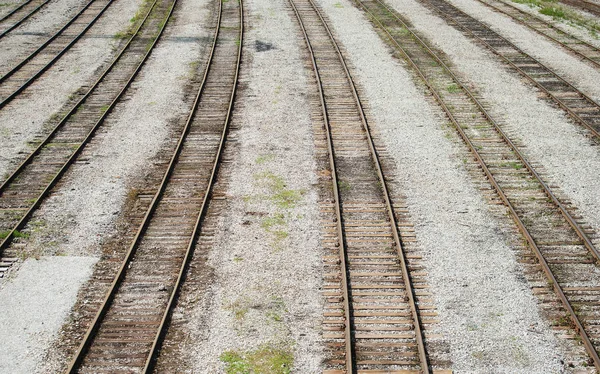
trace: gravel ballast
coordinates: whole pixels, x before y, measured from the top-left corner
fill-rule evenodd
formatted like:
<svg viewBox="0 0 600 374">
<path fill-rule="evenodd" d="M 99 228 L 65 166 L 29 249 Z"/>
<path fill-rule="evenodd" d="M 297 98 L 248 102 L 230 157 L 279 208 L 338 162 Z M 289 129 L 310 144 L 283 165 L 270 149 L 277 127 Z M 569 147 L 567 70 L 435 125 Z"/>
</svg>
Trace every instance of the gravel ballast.
<svg viewBox="0 0 600 374">
<path fill-rule="evenodd" d="M 32 149 L 27 143 L 46 131 L 43 131 L 44 124 L 66 104 L 69 99 L 69 95 L 84 85 L 91 85 L 96 71 L 114 56 L 119 40 L 112 38 L 116 32 L 129 26 L 129 21 L 135 14 L 142 1 L 138 0 L 120 0 L 110 7 L 88 32 L 85 37 L 81 39 L 50 69 L 41 77 L 23 92 L 23 97 L 16 98 L 0 111 L 0 122 L 2 126 L 0 130 L 0 178 L 4 181 L 3 175 L 16 167 L 15 163 L 25 156 L 19 152 L 29 153 Z"/>
<path fill-rule="evenodd" d="M 268 348 L 294 354 L 293 373 L 317 373 L 322 371 L 322 347 L 320 343 L 322 304 L 320 293 L 322 274 L 321 254 L 319 242 L 318 213 L 313 139 L 307 96 L 307 82 L 296 27 L 291 19 L 286 1 L 244 0 L 248 27 L 245 34 L 243 64 L 234 123 L 239 128 L 229 135 L 235 138 L 238 149 L 228 172 L 231 176 L 227 193 L 227 200 L 208 260 L 213 280 L 206 293 L 194 309 L 188 312 L 189 347 L 195 366 L 194 373 L 209 373 L 224 372 L 226 364 L 222 360 L 224 353 L 250 355 Z M 292 204 L 278 202 L 278 196 L 292 196 Z"/>
<path fill-rule="evenodd" d="M 0 372 L 7 373 L 33 373 L 43 362 L 43 351 L 53 338 L 67 318 L 68 312 L 74 303 L 79 287 L 91 276 L 91 269 L 97 259 L 90 257 L 42 257 L 38 260 L 34 259 L 27 259 L 20 269 L 19 276 L 8 282 L 3 283 L 0 294 L 1 301 L 0 306 L 0 357 Z"/>
<path fill-rule="evenodd" d="M 22 24 L 0 39 L 0 75 L 4 75 L 10 67 L 15 65 L 16 56 L 23 56 L 23 51 L 32 51 L 40 45 L 71 19 L 88 0 L 54 0 L 49 2 Z"/>
<path fill-rule="evenodd" d="M 600 196 L 597 192 L 600 188 L 597 171 L 600 166 L 600 155 L 597 148 L 584 136 L 580 126 L 569 119 L 564 112 L 538 97 L 536 90 L 527 84 L 523 84 L 518 75 L 507 72 L 506 68 L 485 50 L 480 48 L 418 4 L 404 0 L 390 0 L 396 9 L 412 22 L 419 31 L 448 55 L 458 70 L 468 77 L 479 89 L 481 96 L 491 105 L 490 112 L 496 118 L 502 119 L 505 128 L 515 140 L 519 140 L 526 146 L 521 148 L 528 160 L 544 167 L 543 172 L 544 178 L 547 184 L 561 186 L 560 191 L 578 207 L 585 221 L 593 227 L 596 232 L 600 232 Z"/>
<path fill-rule="evenodd" d="M 59 249 L 62 254 L 98 254 L 101 245 L 114 231 L 114 224 L 127 196 L 132 180 L 142 177 L 152 163 L 154 157 L 171 135 L 169 130 L 175 121 L 186 116 L 191 104 L 184 102 L 184 89 L 195 62 L 205 58 L 201 52 L 205 46 L 208 33 L 204 26 L 209 15 L 208 1 L 195 2 L 181 1 L 175 22 L 170 24 L 144 67 L 127 93 L 127 99 L 118 104 L 106 120 L 102 129 L 80 156 L 85 162 L 74 164 L 64 178 L 64 185 L 44 203 L 40 212 L 34 219 L 45 223 L 32 234 L 33 242 L 52 252 Z M 46 246 L 50 236 L 58 242 L 51 247 Z"/>
<path fill-rule="evenodd" d="M 456 143 L 456 137 L 444 129 L 445 120 L 438 109 L 425 100 L 423 91 L 415 86 L 414 82 L 401 63 L 391 57 L 389 51 L 362 14 L 349 1 L 319 0 L 346 49 L 355 77 L 364 90 L 363 99 L 369 102 L 372 127 L 379 132 L 396 165 L 398 180 L 392 186 L 394 191 L 404 194 L 414 221 L 417 240 L 425 255 L 424 261 L 441 321 L 437 329 L 449 343 L 451 359 L 455 372 L 534 373 L 560 371 L 560 346 L 547 322 L 541 318 L 539 309 L 505 236 L 501 229 L 502 224 L 490 211 L 486 202 L 462 164 L 460 157 L 462 147 Z"/>
<path fill-rule="evenodd" d="M 576 36 L 580 39 L 597 47 L 600 47 L 600 40 L 588 29 L 582 26 L 577 25 L 567 20 L 561 19 L 555 19 L 551 16 L 545 15 L 539 12 L 540 8 L 514 2 L 510 0 L 500 0 L 516 7 L 521 10 L 534 15 L 550 23 L 554 26 L 566 32 Z"/>
<path fill-rule="evenodd" d="M 596 84 L 600 81 L 600 69 L 583 61 L 579 58 L 569 53 L 557 44 L 542 36 L 530 29 L 513 21 L 510 17 L 495 12 L 474 0 L 449 0 L 449 2 L 466 13 L 484 23 L 496 32 L 509 40 L 526 53 L 540 61 L 578 89 L 600 103 L 600 85 Z"/>
<path fill-rule="evenodd" d="M 205 28 L 210 14 L 209 1 L 196 1 L 180 0 L 174 19 L 167 26 L 165 33 L 128 93 L 128 100 L 121 102 L 109 116 L 103 128 L 86 148 L 80 157 L 81 162 L 75 163 L 65 175 L 62 182 L 34 216 L 25 230 L 30 233 L 24 252 L 39 255 L 60 255 L 59 259 L 83 255 L 94 256 L 92 262 L 97 261 L 103 245 L 117 230 L 115 225 L 132 184 L 152 167 L 153 159 L 169 139 L 175 122 L 187 116 L 191 103 L 185 96 L 185 89 L 196 63 L 205 59 L 208 34 Z M 82 281 L 65 275 L 81 273 L 83 265 L 89 272 L 90 263 L 74 263 L 53 270 L 55 277 L 60 280 L 60 286 L 74 291 L 64 296 L 69 303 L 63 313 L 67 313 L 75 302 Z M 55 360 L 64 360 L 60 352 L 51 352 L 40 372 L 53 372 L 64 363 Z M 2 282 L 17 282 L 26 275 L 26 263 L 12 269 L 10 277 Z M 47 339 L 35 346 L 35 355 L 41 355 L 52 346 L 53 341 Z M 35 305 L 31 313 L 40 314 L 45 310 L 49 313 L 56 313 L 54 305 Z M 30 288 L 18 287 L 12 292 L 24 299 L 30 296 Z M 12 314 L 11 319 L 2 318 L 10 326 L 12 318 L 17 318 L 17 314 Z M 55 330 L 59 329 L 65 321 L 58 321 Z M 16 337 L 24 346 L 28 341 Z M 57 297 L 49 290 L 48 297 Z"/>
</svg>

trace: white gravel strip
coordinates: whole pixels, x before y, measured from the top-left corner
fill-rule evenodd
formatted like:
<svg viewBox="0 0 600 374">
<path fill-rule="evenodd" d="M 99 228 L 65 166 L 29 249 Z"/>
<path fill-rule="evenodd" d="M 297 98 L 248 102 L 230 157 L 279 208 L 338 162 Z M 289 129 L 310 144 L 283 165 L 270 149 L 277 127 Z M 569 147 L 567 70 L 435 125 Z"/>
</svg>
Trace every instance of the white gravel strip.
<svg viewBox="0 0 600 374">
<path fill-rule="evenodd" d="M 67 23 L 88 0 L 53 0 L 46 4 L 37 12 L 27 20 L 0 40 L 0 72 L 5 73 L 8 67 L 14 66 L 15 62 L 15 56 L 23 56 L 23 50 L 29 50 L 31 45 L 38 46 L 63 25 Z"/>
<path fill-rule="evenodd" d="M 12 161 L 16 158 L 20 158 L 18 152 L 29 153 L 31 149 L 27 142 L 33 140 L 42 129 L 44 123 L 64 105 L 68 100 L 69 95 L 84 85 L 89 85 L 94 72 L 104 63 L 114 57 L 115 49 L 118 41 L 112 37 L 116 32 L 129 26 L 129 19 L 133 17 L 143 0 L 120 0 L 106 11 L 101 19 L 89 30 L 87 35 L 83 38 L 48 71 L 24 91 L 25 97 L 15 99 L 0 111 L 0 176 L 14 169 L 16 165 L 12 165 Z"/>
<path fill-rule="evenodd" d="M 388 0 L 392 4 L 414 24 L 416 28 L 436 46 L 447 54 L 459 70 L 464 74 L 478 87 L 484 99 L 491 104 L 491 113 L 508 125 L 507 129 L 528 147 L 523 150 L 530 161 L 545 167 L 545 179 L 549 184 L 561 186 L 561 190 L 579 209 L 586 221 L 593 226 L 596 231 L 600 233 L 600 179 L 597 172 L 600 167 L 600 155 L 597 147 L 592 145 L 587 138 L 582 135 L 580 126 L 572 122 L 563 112 L 537 97 L 536 90 L 523 83 L 517 75 L 511 73 L 487 51 L 478 47 L 473 43 L 438 17 L 432 16 L 428 10 L 410 0 Z"/>
<path fill-rule="evenodd" d="M 29 259 L 23 264 L 17 277 L 13 278 L 0 289 L 0 340 L 0 373 L 32 373 L 42 364 L 44 350 L 50 343 L 66 320 L 69 311 L 73 305 L 79 288 L 91 275 L 91 269 L 97 259 L 89 257 L 43 257 L 39 260 Z"/>
<path fill-rule="evenodd" d="M 509 17 L 494 11 L 474 0 L 449 0 L 447 1 L 471 16 L 488 25 L 493 30 L 506 38 L 531 56 L 537 59 L 584 93 L 600 103 L 600 70 L 572 55 L 555 43 L 522 25 L 515 22 Z"/>
<path fill-rule="evenodd" d="M 241 84 L 246 88 L 242 90 L 236 119 L 242 129 L 236 132 L 240 149 L 232 163 L 231 179 L 228 190 L 228 204 L 215 238 L 215 245 L 210 254 L 208 263 L 214 270 L 214 282 L 189 319 L 197 323 L 191 334 L 191 341 L 195 342 L 196 373 L 222 373 L 226 368 L 219 356 L 228 351 L 250 353 L 268 346 L 290 351 L 294 354 L 293 373 L 321 373 L 323 360 L 321 340 L 322 299 L 321 295 L 322 267 L 319 239 L 316 168 L 307 94 L 307 83 L 296 26 L 291 18 L 286 0 L 244 0 L 249 27 L 245 39 L 245 54 Z M 287 207 L 276 205 L 277 191 L 299 197 L 298 202 Z M 284 181 L 285 187 L 272 188 L 275 181 Z"/>
<path fill-rule="evenodd" d="M 441 321 L 437 329 L 449 343 L 453 369 L 457 373 L 532 373 L 555 372 L 561 369 L 558 343 L 547 322 L 540 317 L 540 311 L 505 236 L 501 231 L 502 224 L 490 212 L 486 202 L 462 165 L 460 158 L 461 148 L 446 137 L 443 115 L 425 99 L 423 91 L 417 88 L 411 76 L 398 61 L 391 57 L 389 51 L 362 14 L 348 0 L 318 0 L 327 14 L 354 67 L 354 76 L 360 83 L 374 119 L 370 125 L 379 130 L 388 150 L 395 161 L 399 178 L 392 188 L 406 195 L 409 208 L 414 221 L 417 240 L 426 254 L 424 261 Z M 430 30 L 443 33 L 442 29 L 430 26 Z"/>
<path fill-rule="evenodd" d="M 6 15 L 25 1 L 26 0 L 3 0 L 0 4 L 0 17 L 4 17 Z"/>
<path fill-rule="evenodd" d="M 115 222 L 126 198 L 132 178 L 143 176 L 153 158 L 170 135 L 170 123 L 187 115 L 190 104 L 184 102 L 184 89 L 191 70 L 190 64 L 205 57 L 200 51 L 205 47 L 208 35 L 205 27 L 209 13 L 208 0 L 196 1 L 181 0 L 175 22 L 171 23 L 128 93 L 128 100 L 119 103 L 107 119 L 102 130 L 84 152 L 81 157 L 89 162 L 74 164 L 65 177 L 65 184 L 44 203 L 40 212 L 34 219 L 43 222 L 37 226 L 31 239 L 46 252 L 59 251 L 63 254 L 98 254 L 100 246 L 115 230 Z M 49 246 L 48 242 L 56 242 Z"/>
</svg>

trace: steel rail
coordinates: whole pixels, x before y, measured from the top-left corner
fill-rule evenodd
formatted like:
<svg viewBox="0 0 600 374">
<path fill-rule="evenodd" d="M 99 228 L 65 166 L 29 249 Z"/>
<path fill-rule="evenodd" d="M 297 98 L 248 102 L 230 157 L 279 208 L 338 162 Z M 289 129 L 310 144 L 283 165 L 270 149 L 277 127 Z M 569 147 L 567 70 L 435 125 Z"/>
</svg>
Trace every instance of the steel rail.
<svg viewBox="0 0 600 374">
<path fill-rule="evenodd" d="M 538 246 L 502 189 L 499 185 L 478 151 L 459 124 L 455 117 L 413 59 L 408 55 L 399 43 L 395 39 L 387 27 L 359 0 L 355 0 L 372 18 L 381 30 L 385 32 L 396 47 L 415 70 L 446 114 L 481 167 L 489 181 L 509 211 L 518 228 L 535 254 L 554 290 L 566 309 L 590 356 L 594 362 L 596 369 L 600 371 L 600 358 L 581 322 L 576 315 L 574 310 L 564 293 Z M 396 14 L 380 0 L 374 0 L 384 8 L 408 31 L 449 74 L 454 80 L 473 101 L 527 168 L 531 172 L 533 169 L 486 111 L 480 102 L 474 96 L 469 89 L 462 84 L 448 67 Z M 532 173 L 544 187 L 546 193 L 550 192 L 534 170 Z M 560 204 L 562 213 L 564 208 Z M 557 199 L 552 195 L 553 201 Z"/>
<path fill-rule="evenodd" d="M 89 132 L 83 141 L 69 158 L 58 172 L 16 225 L 11 229 L 9 234 L 0 242 L 0 257 L 15 237 L 15 232 L 22 228 L 33 213 L 41 204 L 43 199 L 47 196 L 66 171 L 79 155 L 109 114 L 131 84 L 152 52 L 154 46 L 161 36 L 166 25 L 165 22 L 152 44 L 131 76 L 119 93 Z M 61 121 L 42 142 L 19 166 L 0 186 L 0 195 L 2 195 L 11 182 L 15 180 L 20 172 L 24 169 L 67 121 L 70 116 L 74 114 L 82 103 L 92 92 L 112 69 L 126 50 L 147 20 L 158 1 L 154 0 L 148 12 L 133 35 L 125 46 L 112 62 L 102 75 Z M 177 0 L 175 0 L 169 14 L 170 15 Z"/>
<path fill-rule="evenodd" d="M 430 373 L 430 365 L 426 351 L 419 312 L 415 300 L 415 292 L 412 283 L 412 279 L 408 270 L 407 262 L 402 243 L 400 239 L 396 217 L 379 158 L 365 113 L 353 79 L 348 68 L 342 53 L 327 23 L 313 0 L 308 0 L 319 17 L 327 32 L 343 67 L 354 97 L 368 141 L 370 153 L 376 168 L 378 177 L 382 190 L 396 248 L 398 258 L 400 262 L 405 287 L 411 312 L 421 367 L 421 371 L 426 374 Z M 332 174 L 336 204 L 336 214 L 338 221 L 338 230 L 340 238 L 344 239 L 340 210 L 340 205 L 338 190 L 337 175 L 335 171 L 335 164 L 333 146 L 329 123 L 326 119 L 326 124 L 329 154 L 332 167 Z M 311 57 L 316 76 L 320 77 L 308 36 L 302 26 Z M 323 91 L 320 78 L 317 78 L 324 117 L 327 118 L 327 108 L 324 101 Z M 300 21 L 297 10 L 296 15 Z M 344 270 L 346 269 L 344 261 Z"/>
<path fill-rule="evenodd" d="M 216 27 L 211 48 L 202 81 L 191 110 L 177 145 L 160 185 L 128 250 L 116 276 L 111 285 L 103 301 L 101 306 L 84 337 L 66 373 L 74 373 L 83 361 L 85 354 L 92 342 L 94 335 L 97 331 L 104 317 L 108 311 L 121 282 L 125 278 L 126 271 L 134 256 L 137 248 L 148 226 L 168 183 L 184 144 L 200 101 L 212 63 L 220 29 L 222 10 L 222 1 L 219 1 L 219 9 Z M 238 48 L 238 56 L 234 84 L 224 127 L 211 173 L 210 179 L 203 200 L 200 212 L 196 221 L 175 285 L 151 348 L 151 352 L 145 361 L 144 372 L 150 372 L 154 366 L 153 361 L 160 347 L 160 342 L 166 332 L 165 327 L 170 315 L 171 310 L 177 297 L 181 284 L 195 245 L 200 227 L 205 215 L 209 200 L 216 178 L 229 126 L 236 90 L 241 59 L 243 30 L 243 6 L 240 0 L 240 42 Z"/>
<path fill-rule="evenodd" d="M 16 90 L 6 98 L 0 102 L 0 109 L 4 107 L 7 103 L 13 99 L 49 68 L 73 46 L 96 22 L 115 0 L 110 0 L 82 31 L 50 61 Z M 58 37 L 90 7 L 96 0 L 91 0 L 66 24 L 50 38 L 13 68 L 0 78 L 0 84 L 10 77 L 26 64 L 38 54 Z"/>
<path fill-rule="evenodd" d="M 600 5 L 594 3 L 590 1 L 582 0 L 560 0 L 560 2 L 561 2 L 576 8 L 582 9 L 591 13 L 597 16 L 600 16 Z"/>
<path fill-rule="evenodd" d="M 203 199 L 200 213 L 195 224 L 191 239 L 185 254 L 184 261 L 181 266 L 175 286 L 167 305 L 165 313 L 161 321 L 158 332 L 152 346 L 151 351 L 143 372 L 148 373 L 152 371 L 154 363 L 166 332 L 165 326 L 170 318 L 171 313 L 178 297 L 185 274 L 191 260 L 197 240 L 198 235 L 201 229 L 201 225 L 206 215 L 207 209 L 214 185 L 216 181 L 223 150 L 226 141 L 232 114 L 234 107 L 234 102 L 237 90 L 237 84 L 239 76 L 243 46 L 244 24 L 244 15 L 243 0 L 239 0 L 240 12 L 240 27 L 238 49 L 238 55 L 236 63 L 236 69 L 233 86 L 223 130 L 221 136 L 219 146 L 212 169 L 209 184 Z M 200 92 L 199 92 L 194 105 L 194 111 L 196 110 Z M 192 113 L 187 121 L 191 123 Z M 209 68 L 206 69 L 205 78 L 208 73 Z M 219 1 L 221 9 L 223 1 Z"/>
<path fill-rule="evenodd" d="M 554 101 L 573 118 L 587 129 L 596 137 L 600 140 L 600 131 L 591 126 L 588 122 L 576 113 L 548 90 L 520 68 L 509 59 L 500 53 L 492 46 L 482 38 L 477 35 L 468 28 L 437 6 L 429 0 L 422 0 L 432 5 L 442 17 L 451 20 L 461 29 L 481 43 L 493 53 L 498 56 L 521 74 L 547 95 Z M 494 32 L 498 37 L 512 47 L 519 53 L 530 59 L 548 71 L 551 75 L 562 83 L 568 86 L 587 101 L 591 105 L 600 108 L 600 105 L 594 100 L 579 90 L 541 62 L 528 54 L 511 42 L 499 34 Z M 489 29 L 489 27 L 481 22 L 476 20 L 461 10 L 448 3 L 444 0 L 448 6 L 454 7 L 459 12 L 481 24 Z"/>
<path fill-rule="evenodd" d="M 346 370 L 346 374 L 353 374 L 355 370 L 355 357 L 351 328 L 352 321 L 348 287 L 347 270 L 347 262 L 346 243 L 341 212 L 341 204 L 339 196 L 339 186 L 338 182 L 335 155 L 327 107 L 325 100 L 323 87 L 313 50 L 301 17 L 293 1 L 289 0 L 297 18 L 308 49 L 315 74 L 326 132 L 330 168 L 332 180 L 332 186 L 334 197 L 334 205 L 335 209 L 337 234 L 339 239 L 339 255 L 342 281 L 341 281 L 344 306 L 345 319 L 344 323 Z"/>
<path fill-rule="evenodd" d="M 539 34 L 544 36 L 558 44 L 562 47 L 575 54 L 579 57 L 591 63 L 600 69 L 600 62 L 593 59 L 580 52 L 557 39 L 535 28 L 528 23 L 506 12 L 494 5 L 487 3 L 483 0 L 477 0 L 478 2 L 487 7 L 512 18 L 516 22 L 529 28 Z M 593 45 L 573 35 L 564 31 L 541 18 L 535 15 L 526 12 L 512 5 L 499 0 L 498 1 L 525 16 L 534 18 L 537 21 L 552 29 L 573 39 L 579 44 L 585 45 L 587 47 L 592 49 L 600 55 L 600 49 Z"/>
<path fill-rule="evenodd" d="M 509 146 L 526 168 L 535 178 L 542 187 L 546 195 L 557 207 L 563 216 L 582 241 L 584 245 L 596 260 L 600 262 L 600 252 L 595 246 L 567 209 L 556 196 L 538 173 L 514 143 L 488 112 L 480 101 L 475 96 L 460 80 L 448 66 L 427 45 L 421 38 L 417 35 L 393 12 L 380 0 L 375 0 L 383 6 L 411 33 L 428 52 L 444 69 L 452 78 L 467 94 L 493 126 L 495 131 L 500 134 L 503 139 Z"/>
<path fill-rule="evenodd" d="M 52 0 L 45 0 L 39 5 L 26 15 L 20 19 L 15 23 L 6 29 L 1 32 L 0 33 L 0 39 L 2 38 L 8 33 L 19 26 L 25 21 L 40 10 L 46 4 Z M 23 7 L 24 6 L 30 3 L 31 1 L 26 2 L 28 3 L 23 4 Z M 2 22 L 7 18 L 3 18 L 0 22 Z M 22 7 L 17 8 L 20 10 Z M 10 15 L 14 14 L 13 13 L 12 11 Z"/>
<path fill-rule="evenodd" d="M 0 18 L 0 22 L 2 22 L 8 18 L 21 9 L 32 1 L 33 0 L 26 0 L 20 4 L 15 8 Z"/>
</svg>

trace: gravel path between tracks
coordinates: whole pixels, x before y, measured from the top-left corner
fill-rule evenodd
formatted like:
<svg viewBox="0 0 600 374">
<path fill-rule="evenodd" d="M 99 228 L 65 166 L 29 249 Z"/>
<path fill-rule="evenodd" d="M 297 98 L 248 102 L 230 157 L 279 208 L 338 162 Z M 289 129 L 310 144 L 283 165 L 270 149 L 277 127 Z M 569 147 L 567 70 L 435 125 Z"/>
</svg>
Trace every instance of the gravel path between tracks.
<svg viewBox="0 0 600 374">
<path fill-rule="evenodd" d="M 319 0 L 328 15 L 340 41 L 344 44 L 356 78 L 363 88 L 363 96 L 369 103 L 373 129 L 381 131 L 381 136 L 397 167 L 397 182 L 392 189 L 405 195 L 414 221 L 417 239 L 425 254 L 424 264 L 428 272 L 435 301 L 442 323 L 436 328 L 449 343 L 454 372 L 534 373 L 555 372 L 561 369 L 558 342 L 548 325 L 540 316 L 539 309 L 505 236 L 501 229 L 502 225 L 490 212 L 485 200 L 470 178 L 460 159 L 461 148 L 447 138 L 443 117 L 439 109 L 425 99 L 422 89 L 416 87 L 410 75 L 399 62 L 391 57 L 388 49 L 374 31 L 363 15 L 346 0 Z"/>
<path fill-rule="evenodd" d="M 63 323 L 75 300 L 79 286 L 91 276 L 91 269 L 96 259 L 88 257 L 43 257 L 39 260 L 31 259 L 27 260 L 22 266 L 18 277 L 11 281 L 4 283 L 0 292 L 1 303 L 0 304 L 0 354 L 0 372 L 7 373 L 34 373 L 37 366 L 42 363 L 44 349 L 49 344 Z"/>
<path fill-rule="evenodd" d="M 16 163 L 32 150 L 28 143 L 43 134 L 48 132 L 43 129 L 46 122 L 54 115 L 58 113 L 69 100 L 69 95 L 85 85 L 91 85 L 95 71 L 113 58 L 119 41 L 112 37 L 116 32 L 129 26 L 129 19 L 133 17 L 143 0 L 120 0 L 110 7 L 86 35 L 51 68 L 41 77 L 23 92 L 23 97 L 15 99 L 0 111 L 0 177 L 0 181 L 5 179 L 3 175 L 16 167 Z"/>
<path fill-rule="evenodd" d="M 322 371 L 322 346 L 320 342 L 322 310 L 321 290 L 322 274 L 321 254 L 319 240 L 316 168 L 311 123 L 308 112 L 307 83 L 298 37 L 286 0 L 245 0 L 247 30 L 240 83 L 243 88 L 238 96 L 240 102 L 234 120 L 241 129 L 234 132 L 240 149 L 231 164 L 231 178 L 228 189 L 228 201 L 215 236 L 215 245 L 209 256 L 208 265 L 213 268 L 214 281 L 189 318 L 190 339 L 193 343 L 191 356 L 195 358 L 195 373 L 223 372 L 225 364 L 219 358 L 227 351 L 249 356 L 266 352 L 268 347 L 294 353 L 293 373 L 317 373 Z M 284 195 L 290 197 L 291 204 L 281 202 Z"/>
<path fill-rule="evenodd" d="M 42 44 L 48 37 L 52 35 L 72 18 L 83 6 L 88 0 L 55 0 L 48 3 L 26 21 L 17 28 L 12 31 L 0 40 L 0 75 L 6 73 L 10 67 L 14 66 L 16 57 L 23 54 L 23 50 L 29 50 L 32 45 L 37 46 Z"/>
<path fill-rule="evenodd" d="M 507 16 L 495 12 L 474 0 L 447 0 L 452 4 L 466 13 L 484 23 L 496 32 L 515 44 L 525 52 L 540 61 L 588 96 L 600 103 L 600 85 L 596 83 L 600 81 L 600 70 L 572 55 L 555 43 L 522 25 L 515 22 Z"/>
<path fill-rule="evenodd" d="M 560 186 L 560 190 L 578 207 L 585 221 L 591 225 L 596 231 L 600 233 L 600 193 L 600 182 L 597 171 L 600 167 L 600 151 L 582 133 L 581 127 L 570 120 L 564 112 L 538 97 L 537 90 L 522 82 L 518 76 L 507 72 L 503 64 L 495 60 L 490 53 L 479 48 L 439 18 L 431 15 L 427 10 L 411 1 L 403 0 L 389 0 L 400 12 L 405 14 L 424 35 L 448 55 L 458 69 L 480 88 L 481 95 L 491 105 L 490 112 L 496 118 L 502 118 L 506 128 L 513 138 L 520 140 L 525 146 L 522 150 L 530 161 L 545 167 L 541 171 L 549 184 Z"/>
</svg>

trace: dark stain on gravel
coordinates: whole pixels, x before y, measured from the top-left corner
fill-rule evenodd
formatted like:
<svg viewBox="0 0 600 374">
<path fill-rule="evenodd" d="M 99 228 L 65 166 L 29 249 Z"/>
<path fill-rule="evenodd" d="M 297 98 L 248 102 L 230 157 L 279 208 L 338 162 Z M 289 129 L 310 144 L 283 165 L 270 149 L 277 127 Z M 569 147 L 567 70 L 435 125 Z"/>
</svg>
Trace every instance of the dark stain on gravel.
<svg viewBox="0 0 600 374">
<path fill-rule="evenodd" d="M 255 42 L 255 50 L 258 52 L 263 52 L 268 51 L 275 48 L 271 43 L 264 42 L 257 40 Z"/>
</svg>

